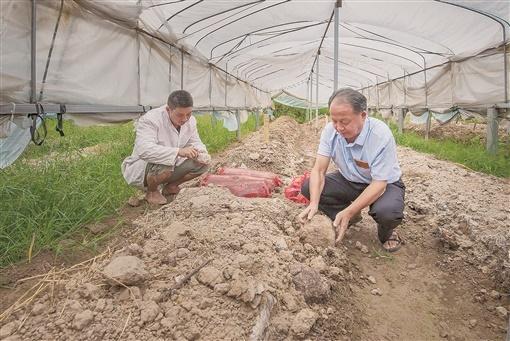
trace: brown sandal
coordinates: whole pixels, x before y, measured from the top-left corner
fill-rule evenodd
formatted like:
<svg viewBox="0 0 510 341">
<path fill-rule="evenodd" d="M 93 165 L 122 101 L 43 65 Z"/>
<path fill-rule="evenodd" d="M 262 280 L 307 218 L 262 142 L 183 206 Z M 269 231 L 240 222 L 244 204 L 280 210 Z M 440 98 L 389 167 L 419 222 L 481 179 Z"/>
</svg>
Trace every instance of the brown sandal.
<svg viewBox="0 0 510 341">
<path fill-rule="evenodd" d="M 396 232 L 393 232 L 389 239 L 384 243 L 382 244 L 382 248 L 387 252 L 395 252 L 399 250 L 405 242 L 404 241 Z M 394 241 L 398 244 L 393 247 L 385 247 L 384 244 L 389 241 Z"/>
</svg>

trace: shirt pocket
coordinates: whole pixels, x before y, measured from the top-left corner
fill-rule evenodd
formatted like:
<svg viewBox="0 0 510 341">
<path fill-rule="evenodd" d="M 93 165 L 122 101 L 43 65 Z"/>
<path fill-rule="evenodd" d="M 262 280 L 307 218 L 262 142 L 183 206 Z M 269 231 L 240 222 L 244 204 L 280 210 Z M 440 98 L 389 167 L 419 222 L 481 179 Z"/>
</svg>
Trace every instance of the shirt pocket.
<svg viewBox="0 0 510 341">
<path fill-rule="evenodd" d="M 362 160 L 354 159 L 354 161 L 357 171 L 362 175 L 366 177 L 370 177 L 371 173 L 371 170 L 369 165 L 367 161 Z"/>
</svg>

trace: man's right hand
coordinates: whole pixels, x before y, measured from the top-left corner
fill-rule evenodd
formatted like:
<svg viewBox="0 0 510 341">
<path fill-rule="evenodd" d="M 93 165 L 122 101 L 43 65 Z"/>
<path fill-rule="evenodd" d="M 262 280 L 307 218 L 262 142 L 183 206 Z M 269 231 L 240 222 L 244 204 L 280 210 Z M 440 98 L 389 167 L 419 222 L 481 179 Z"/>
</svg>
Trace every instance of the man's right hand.
<svg viewBox="0 0 510 341">
<path fill-rule="evenodd" d="M 298 221 L 304 224 L 305 223 L 313 218 L 313 217 L 318 211 L 318 206 L 316 205 L 311 204 L 305 208 L 298 216 Z"/>
<path fill-rule="evenodd" d="M 179 156 L 191 159 L 195 159 L 197 158 L 199 154 L 198 150 L 193 147 L 189 146 L 191 147 L 180 148 L 178 153 L 178 157 Z"/>
</svg>

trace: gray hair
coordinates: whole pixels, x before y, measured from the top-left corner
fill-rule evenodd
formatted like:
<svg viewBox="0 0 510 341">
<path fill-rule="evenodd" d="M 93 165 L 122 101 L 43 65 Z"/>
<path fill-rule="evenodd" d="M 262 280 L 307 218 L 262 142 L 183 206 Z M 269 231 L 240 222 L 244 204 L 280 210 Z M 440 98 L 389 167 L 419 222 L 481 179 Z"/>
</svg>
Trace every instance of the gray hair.
<svg viewBox="0 0 510 341">
<path fill-rule="evenodd" d="M 350 88 L 341 88 L 333 93 L 329 99 L 328 106 L 329 107 L 333 101 L 340 101 L 351 105 L 355 113 L 360 113 L 367 110 L 367 100 L 365 96 L 359 92 Z"/>
<path fill-rule="evenodd" d="M 174 109 L 178 107 L 183 108 L 192 107 L 193 105 L 193 99 L 191 95 L 188 91 L 182 90 L 176 90 L 171 93 L 168 98 L 167 103 L 167 105 L 171 108 L 169 109 Z"/>
</svg>

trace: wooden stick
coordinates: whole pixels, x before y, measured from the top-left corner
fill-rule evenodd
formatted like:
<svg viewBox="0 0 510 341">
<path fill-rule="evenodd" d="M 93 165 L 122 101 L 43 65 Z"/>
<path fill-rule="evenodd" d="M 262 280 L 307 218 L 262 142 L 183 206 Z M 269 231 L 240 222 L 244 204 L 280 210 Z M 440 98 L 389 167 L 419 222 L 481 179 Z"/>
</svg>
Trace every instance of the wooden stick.
<svg viewBox="0 0 510 341">
<path fill-rule="evenodd" d="M 199 266 L 187 274 L 174 285 L 171 288 L 165 289 L 162 293 L 163 300 L 167 300 L 172 294 L 175 291 L 179 289 L 194 275 L 204 267 L 212 260 L 210 259 L 209 259 L 205 261 Z"/>
<path fill-rule="evenodd" d="M 259 315 L 253 328 L 252 327 L 252 332 L 249 338 L 249 341 L 261 341 L 266 340 L 266 331 L 269 326 L 271 311 L 276 300 L 270 293 L 267 292 L 263 294 L 263 302 L 260 309 Z"/>
</svg>

